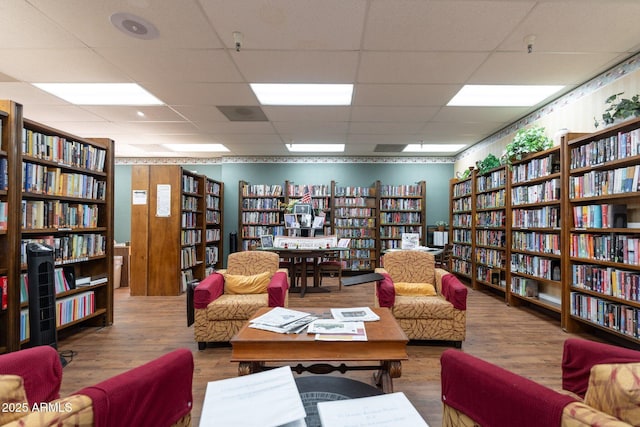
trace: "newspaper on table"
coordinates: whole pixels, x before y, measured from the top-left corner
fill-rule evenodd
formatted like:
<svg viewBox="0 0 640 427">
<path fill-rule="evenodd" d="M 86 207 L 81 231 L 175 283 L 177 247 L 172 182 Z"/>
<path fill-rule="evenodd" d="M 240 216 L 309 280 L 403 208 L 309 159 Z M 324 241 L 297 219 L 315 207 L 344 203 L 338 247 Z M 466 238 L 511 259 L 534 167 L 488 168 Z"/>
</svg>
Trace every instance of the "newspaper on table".
<svg viewBox="0 0 640 427">
<path fill-rule="evenodd" d="M 332 308 L 331 311 L 333 318 L 339 320 L 347 322 L 360 321 L 377 321 L 381 318 L 368 307 L 356 307 L 354 308 Z"/>
<path fill-rule="evenodd" d="M 280 307 L 276 307 L 266 313 L 250 321 L 249 327 L 279 333 L 300 333 L 309 323 L 318 318 L 317 316 L 313 316 L 309 313 Z"/>
</svg>

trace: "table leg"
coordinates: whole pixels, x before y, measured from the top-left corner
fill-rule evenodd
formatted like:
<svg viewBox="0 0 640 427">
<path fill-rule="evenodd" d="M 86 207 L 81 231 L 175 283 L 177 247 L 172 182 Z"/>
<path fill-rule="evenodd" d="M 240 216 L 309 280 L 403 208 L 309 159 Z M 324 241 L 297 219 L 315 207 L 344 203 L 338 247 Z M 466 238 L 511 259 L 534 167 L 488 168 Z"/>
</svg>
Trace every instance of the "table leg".
<svg viewBox="0 0 640 427">
<path fill-rule="evenodd" d="M 377 386 L 381 387 L 382 391 L 385 393 L 393 393 L 393 387 L 392 378 L 399 378 L 401 375 L 401 361 L 383 361 L 381 364 L 381 369 L 374 374 L 374 380 Z"/>
<path fill-rule="evenodd" d="M 306 292 L 307 284 L 307 261 L 306 257 L 302 257 L 301 262 L 302 260 L 301 275 L 301 282 L 300 297 L 303 298 Z"/>
<path fill-rule="evenodd" d="M 262 366 L 264 366 L 264 362 L 239 362 L 238 371 L 238 376 L 242 376 L 251 374 L 256 373 L 261 371 Z"/>
</svg>

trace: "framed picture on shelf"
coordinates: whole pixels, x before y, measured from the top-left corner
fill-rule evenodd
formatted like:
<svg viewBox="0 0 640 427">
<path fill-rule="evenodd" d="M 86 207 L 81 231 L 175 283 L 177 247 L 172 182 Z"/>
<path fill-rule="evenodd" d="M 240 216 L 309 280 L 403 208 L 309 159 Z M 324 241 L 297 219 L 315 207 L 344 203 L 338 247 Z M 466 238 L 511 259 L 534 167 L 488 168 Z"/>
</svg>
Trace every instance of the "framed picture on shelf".
<svg viewBox="0 0 640 427">
<path fill-rule="evenodd" d="M 261 247 L 264 248 L 273 248 L 274 246 L 274 242 L 273 235 L 262 235 L 261 237 L 260 235 Z"/>
<path fill-rule="evenodd" d="M 300 214 L 300 224 L 301 228 L 311 228 L 312 226 L 312 215 L 310 214 Z"/>
<path fill-rule="evenodd" d="M 311 204 L 302 203 L 298 203 L 293 206 L 293 214 L 297 214 L 301 215 L 305 214 L 312 215 L 313 210 Z"/>
<path fill-rule="evenodd" d="M 289 229 L 296 228 L 300 228 L 300 224 L 298 220 L 298 215 L 294 214 L 284 214 L 285 224 L 285 228 Z"/>
<path fill-rule="evenodd" d="M 323 216 L 315 216 L 313 220 L 312 228 L 317 229 L 322 229 L 324 225 L 325 219 L 325 217 Z"/>
</svg>

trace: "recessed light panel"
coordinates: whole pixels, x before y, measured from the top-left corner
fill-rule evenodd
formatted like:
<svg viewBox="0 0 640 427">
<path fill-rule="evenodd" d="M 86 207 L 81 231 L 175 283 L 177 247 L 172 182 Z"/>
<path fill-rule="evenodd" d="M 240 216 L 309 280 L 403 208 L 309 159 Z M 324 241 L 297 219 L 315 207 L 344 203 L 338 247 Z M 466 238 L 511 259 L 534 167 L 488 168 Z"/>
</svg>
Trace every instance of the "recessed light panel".
<svg viewBox="0 0 640 427">
<path fill-rule="evenodd" d="M 163 144 L 164 147 L 176 152 L 227 152 L 229 151 L 224 145 L 220 144 Z"/>
<path fill-rule="evenodd" d="M 263 105 L 284 105 L 329 106 L 350 105 L 352 100 L 353 88 L 353 84 L 270 84 L 252 83 L 250 85 L 259 101 Z"/>
<path fill-rule="evenodd" d="M 466 85 L 449 101 L 448 106 L 502 106 L 525 107 L 535 105 L 557 92 L 565 86 L 555 85 Z"/>
<path fill-rule="evenodd" d="M 403 151 L 404 152 L 456 152 L 467 146 L 465 144 L 408 144 Z"/>
<path fill-rule="evenodd" d="M 137 84 L 131 83 L 34 83 L 35 86 L 60 98 L 75 105 L 161 105 L 164 103 Z"/>
<path fill-rule="evenodd" d="M 286 144 L 287 149 L 291 152 L 344 152 L 345 144 Z"/>
</svg>

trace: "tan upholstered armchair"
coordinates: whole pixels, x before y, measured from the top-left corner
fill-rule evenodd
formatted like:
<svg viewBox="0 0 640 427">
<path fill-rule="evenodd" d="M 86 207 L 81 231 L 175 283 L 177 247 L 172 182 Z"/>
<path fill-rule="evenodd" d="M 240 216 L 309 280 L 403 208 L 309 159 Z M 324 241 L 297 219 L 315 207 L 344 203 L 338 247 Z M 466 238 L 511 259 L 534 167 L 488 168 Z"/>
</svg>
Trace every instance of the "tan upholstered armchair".
<svg viewBox="0 0 640 427">
<path fill-rule="evenodd" d="M 453 341 L 456 347 L 460 347 L 466 332 L 466 305 L 467 289 L 456 277 L 445 270 L 435 267 L 435 260 L 433 254 L 412 250 L 387 252 L 383 258 L 384 268 L 377 268 L 375 272 L 383 275 L 383 279 L 376 283 L 375 307 L 389 307 L 400 325 L 410 339 L 415 340 Z"/>
<path fill-rule="evenodd" d="M 198 284 L 194 291 L 194 309 L 195 315 L 194 336 L 200 350 L 206 347 L 207 342 L 226 342 L 237 333 L 242 326 L 259 308 L 281 306 L 286 307 L 288 303 L 288 269 L 279 269 L 279 257 L 277 253 L 264 251 L 245 251 L 229 254 L 227 262 L 227 269 L 218 271 L 210 275 Z"/>
</svg>

